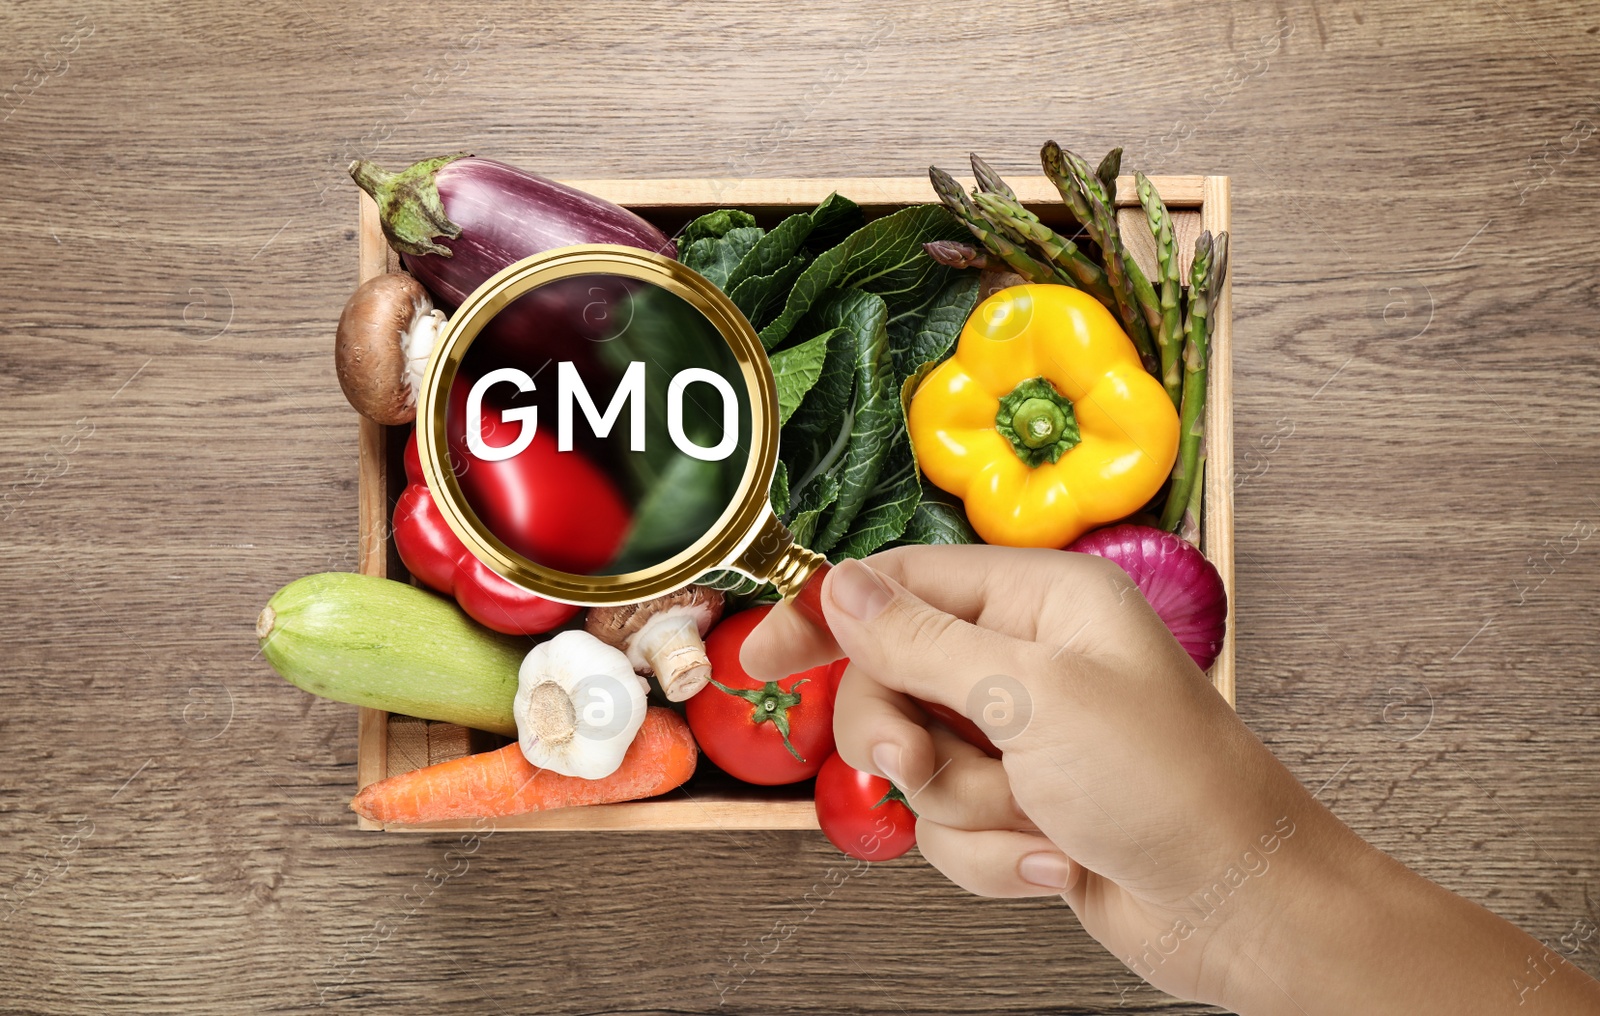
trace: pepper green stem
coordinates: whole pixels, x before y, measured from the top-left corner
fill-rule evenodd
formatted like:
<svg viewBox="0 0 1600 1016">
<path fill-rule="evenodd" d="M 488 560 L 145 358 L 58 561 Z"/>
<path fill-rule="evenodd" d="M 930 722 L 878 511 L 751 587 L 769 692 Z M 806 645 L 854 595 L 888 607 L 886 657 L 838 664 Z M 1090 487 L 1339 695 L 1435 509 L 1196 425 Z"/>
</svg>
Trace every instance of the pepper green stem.
<svg viewBox="0 0 1600 1016">
<path fill-rule="evenodd" d="M 451 155 L 421 161 L 397 173 L 387 171 L 366 160 L 354 160 L 348 168 L 351 177 L 377 204 L 384 235 L 395 250 L 412 255 L 434 254 L 450 258 L 451 249 L 433 241 L 436 236 L 454 239 L 460 236 L 462 229 L 448 218 L 438 192 L 436 174 L 440 168 L 469 154 L 456 153 Z"/>
<path fill-rule="evenodd" d="M 1055 463 L 1064 454 L 1079 443 L 1081 438 L 1070 400 L 1058 393 L 1048 380 L 1041 376 L 1022 381 L 1007 395 L 1001 399 L 996 418 L 996 428 L 1011 444 L 1019 458 L 1032 469 L 1046 462 Z"/>
<path fill-rule="evenodd" d="M 796 760 L 802 763 L 808 762 L 798 752 L 791 743 L 788 710 L 799 705 L 802 699 L 796 690 L 809 679 L 802 679 L 796 682 L 785 692 L 777 681 L 767 682 L 760 689 L 738 689 L 729 687 L 713 678 L 708 683 L 724 693 L 742 698 L 752 704 L 751 722 L 757 725 L 766 722 L 772 723 L 779 733 L 785 747 Z"/>
<path fill-rule="evenodd" d="M 1032 450 L 1055 443 L 1066 426 L 1066 413 L 1049 398 L 1028 398 L 1021 403 L 1013 416 L 1013 428 L 1022 442 Z"/>
</svg>

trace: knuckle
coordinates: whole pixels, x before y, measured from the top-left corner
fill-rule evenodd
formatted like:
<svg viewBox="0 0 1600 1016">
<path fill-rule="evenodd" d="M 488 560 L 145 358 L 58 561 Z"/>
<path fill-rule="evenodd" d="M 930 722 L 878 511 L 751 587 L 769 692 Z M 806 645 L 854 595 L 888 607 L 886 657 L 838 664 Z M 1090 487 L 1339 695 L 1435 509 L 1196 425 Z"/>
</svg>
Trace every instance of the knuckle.
<svg viewBox="0 0 1600 1016">
<path fill-rule="evenodd" d="M 957 886 L 975 895 L 993 897 L 1007 895 L 996 885 L 994 874 L 972 850 L 970 841 L 961 832 L 920 817 L 916 824 L 916 836 L 918 848 L 927 862 Z"/>
<path fill-rule="evenodd" d="M 1011 661 L 1017 675 L 1026 683 L 1039 683 L 1047 686 L 1060 680 L 1064 665 L 1063 658 L 1069 654 L 1063 651 L 1064 647 L 1054 647 L 1044 642 L 1028 641 L 1017 646 L 1015 659 Z"/>
<path fill-rule="evenodd" d="M 913 649 L 921 650 L 939 646 L 946 641 L 957 619 L 919 601 L 899 606 L 899 626 L 903 628 L 908 642 Z"/>
<path fill-rule="evenodd" d="M 1125 570 L 1117 563 L 1107 558 L 1094 556 L 1094 563 L 1091 567 L 1091 575 L 1098 581 L 1103 583 L 1115 592 L 1119 592 L 1126 587 L 1132 585 L 1132 581 Z"/>
<path fill-rule="evenodd" d="M 953 802 L 961 820 L 958 824 L 968 828 L 986 828 L 1001 809 L 992 780 L 976 767 L 952 766 L 945 786 L 941 788 L 943 795 Z"/>
</svg>

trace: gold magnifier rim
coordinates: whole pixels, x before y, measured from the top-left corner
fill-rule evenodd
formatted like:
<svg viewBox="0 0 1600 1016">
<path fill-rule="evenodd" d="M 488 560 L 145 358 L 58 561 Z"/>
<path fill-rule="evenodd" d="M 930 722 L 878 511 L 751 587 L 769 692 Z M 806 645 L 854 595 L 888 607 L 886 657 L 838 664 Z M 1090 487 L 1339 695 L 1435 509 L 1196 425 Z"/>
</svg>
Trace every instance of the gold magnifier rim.
<svg viewBox="0 0 1600 1016">
<path fill-rule="evenodd" d="M 650 251 L 621 245 L 589 244 L 560 248 L 530 256 L 495 274 L 464 300 L 451 317 L 427 364 L 418 406 L 418 452 L 424 478 L 448 526 L 477 558 L 508 581 L 548 598 L 586 607 L 642 601 L 682 587 L 709 571 L 729 565 L 770 512 L 768 494 L 778 455 L 777 398 L 772 370 L 760 338 L 738 307 L 712 282 L 677 261 Z M 735 496 L 712 527 L 691 546 L 657 565 L 623 574 L 587 576 L 552 570 L 514 551 L 490 531 L 469 507 L 449 462 L 447 423 L 448 395 L 461 362 L 482 328 L 517 298 L 545 284 L 585 274 L 614 275 L 654 284 L 680 297 L 706 317 L 728 345 L 738 363 L 749 397 L 752 429 L 749 458 Z"/>
</svg>

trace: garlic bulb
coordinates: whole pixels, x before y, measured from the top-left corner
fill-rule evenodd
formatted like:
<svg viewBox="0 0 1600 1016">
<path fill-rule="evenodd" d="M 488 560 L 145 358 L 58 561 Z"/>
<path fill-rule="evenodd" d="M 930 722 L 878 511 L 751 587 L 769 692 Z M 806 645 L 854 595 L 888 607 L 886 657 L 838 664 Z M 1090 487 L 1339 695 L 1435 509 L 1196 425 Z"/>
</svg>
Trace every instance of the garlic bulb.
<svg viewBox="0 0 1600 1016">
<path fill-rule="evenodd" d="M 532 648 L 519 669 L 518 689 L 513 705 L 520 750 L 530 764 L 565 775 L 586 779 L 601 779 L 615 772 L 646 717 L 646 687 L 623 652 L 584 632 L 573 629 Z"/>
</svg>

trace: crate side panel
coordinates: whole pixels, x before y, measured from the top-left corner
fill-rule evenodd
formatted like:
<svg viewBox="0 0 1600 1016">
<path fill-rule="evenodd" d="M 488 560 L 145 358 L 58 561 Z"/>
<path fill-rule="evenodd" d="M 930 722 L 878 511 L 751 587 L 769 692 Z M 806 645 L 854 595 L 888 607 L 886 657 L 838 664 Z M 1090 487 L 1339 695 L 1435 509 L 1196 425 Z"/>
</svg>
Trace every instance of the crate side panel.
<svg viewBox="0 0 1600 1016">
<path fill-rule="evenodd" d="M 358 441 L 358 508 L 359 572 L 367 575 L 386 576 L 391 551 L 386 522 L 390 478 L 388 464 L 389 442 L 386 428 L 361 417 Z M 361 707 L 358 717 L 357 789 L 387 776 L 387 712 Z M 376 204 L 362 193 L 359 197 L 358 230 L 359 282 L 364 282 L 386 271 L 389 251 L 381 232 Z M 358 828 L 381 829 L 381 824 L 358 817 Z"/>
<path fill-rule="evenodd" d="M 1225 641 L 1212 670 L 1213 682 L 1231 705 L 1235 702 L 1236 660 L 1235 612 L 1236 598 L 1233 517 L 1233 403 L 1231 329 L 1231 294 L 1232 274 L 1230 270 L 1215 308 L 1209 372 L 1209 394 L 1206 410 L 1206 449 L 1207 459 L 1203 500 L 1203 549 L 1222 575 L 1228 598 Z M 1229 230 L 1231 221 L 1230 178 L 1223 176 L 1205 177 L 1205 201 L 1201 212 L 1203 228 L 1215 234 Z"/>
</svg>

